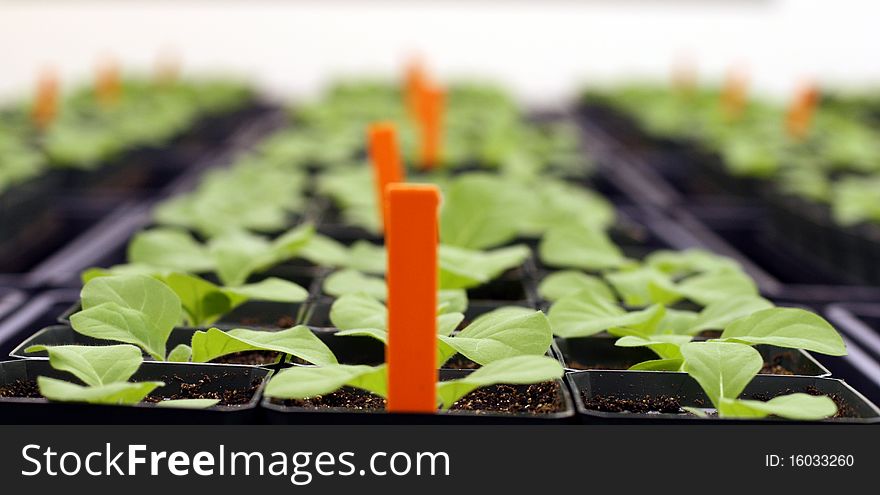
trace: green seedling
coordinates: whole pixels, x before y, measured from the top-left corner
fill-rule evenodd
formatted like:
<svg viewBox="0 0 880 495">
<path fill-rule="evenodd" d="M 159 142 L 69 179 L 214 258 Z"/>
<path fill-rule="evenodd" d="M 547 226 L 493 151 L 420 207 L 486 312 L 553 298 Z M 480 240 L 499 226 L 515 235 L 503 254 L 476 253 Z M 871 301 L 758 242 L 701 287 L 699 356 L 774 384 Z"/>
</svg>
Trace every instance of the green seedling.
<svg viewBox="0 0 880 495">
<path fill-rule="evenodd" d="M 524 355 L 543 355 L 549 350 L 552 338 L 549 322 L 542 312 L 520 307 L 504 307 L 477 317 L 457 334 L 453 333 L 465 317 L 459 312 L 442 312 L 437 316 L 438 366 L 443 366 L 456 352 L 481 365 L 510 357 Z M 338 336 L 369 336 L 387 344 L 387 309 L 380 301 L 365 294 L 349 294 L 338 299 L 331 308 L 330 320 L 339 331 Z"/>
<path fill-rule="evenodd" d="M 295 257 L 311 240 L 314 233 L 313 227 L 307 224 L 289 231 L 273 240 L 244 231 L 228 231 L 210 240 L 205 244 L 200 243 L 187 232 L 179 229 L 161 228 L 146 230 L 135 235 L 128 247 L 128 261 L 133 264 L 161 269 L 195 273 L 214 272 L 225 285 L 234 286 L 243 285 L 250 276 Z"/>
<path fill-rule="evenodd" d="M 150 276 L 167 285 L 180 299 L 183 310 L 183 321 L 185 325 L 200 327 L 209 326 L 244 303 L 254 300 L 287 303 L 297 303 L 307 300 L 308 291 L 296 283 L 272 277 L 250 284 L 221 287 L 195 275 L 159 269 L 144 265 L 119 265 L 109 269 L 95 268 L 85 271 L 82 276 L 84 284 L 88 285 L 91 281 L 101 277 L 113 276 L 136 275 Z"/>
<path fill-rule="evenodd" d="M 828 396 L 815 396 L 802 393 L 797 393 L 779 396 L 766 401 L 738 399 L 745 388 L 758 373 L 764 364 L 760 353 L 750 346 L 734 342 L 711 342 L 690 342 L 681 347 L 685 371 L 698 382 L 711 401 L 719 417 L 754 419 L 770 416 L 799 420 L 819 420 L 834 416 L 837 412 L 837 405 Z M 707 416 L 706 410 L 698 408 L 684 408 L 688 411 L 699 416 Z"/>
<path fill-rule="evenodd" d="M 238 328 L 225 332 L 215 328 L 194 333 L 192 346 L 180 345 L 166 354 L 168 337 L 183 318 L 181 300 L 169 286 L 151 277 L 143 275 L 116 275 L 96 278 L 87 283 L 81 294 L 83 310 L 71 316 L 71 325 L 78 333 L 99 339 L 134 344 L 157 360 L 204 362 L 237 352 L 259 350 L 286 353 L 316 364 L 323 364 L 336 362 L 329 349 L 307 327 L 299 326 L 277 332 L 263 332 Z"/>
<path fill-rule="evenodd" d="M 285 369 L 271 379 L 265 391 L 265 396 L 276 399 L 301 399 L 333 393 L 346 386 L 360 389 L 383 397 L 387 396 L 387 374 L 384 365 L 377 366 L 353 365 L 333 365 L 322 367 L 298 367 Z M 559 379 L 563 374 L 563 369 L 556 360 L 545 356 L 521 355 L 492 362 L 460 379 L 438 382 L 437 387 L 438 403 L 440 408 L 444 410 L 451 408 L 455 402 L 477 388 L 500 384 L 532 384 Z"/>
<path fill-rule="evenodd" d="M 728 304 L 729 314 L 721 315 L 721 308 L 707 307 L 713 311 L 710 319 L 705 316 L 692 329 L 699 329 L 724 325 L 720 338 L 711 340 L 718 342 L 732 342 L 750 345 L 771 345 L 779 347 L 805 350 L 833 356 L 841 356 L 847 353 L 845 343 L 837 331 L 819 315 L 797 308 L 780 308 L 760 309 L 735 319 L 733 317 L 743 314 L 750 309 L 759 309 L 762 305 L 756 301 L 751 302 L 752 308 L 748 308 L 749 301 L 743 301 L 743 305 Z M 682 348 L 692 340 L 692 335 L 681 335 L 636 333 L 624 336 L 617 341 L 616 345 L 623 347 L 647 347 L 656 353 L 660 359 L 636 364 L 630 369 L 676 371 L 683 368 Z"/>
<path fill-rule="evenodd" d="M 40 394 L 50 400 L 62 402 L 83 402 L 97 404 L 129 405 L 138 403 L 156 389 L 165 385 L 162 381 L 130 382 L 128 381 L 140 367 L 143 361 L 141 350 L 137 346 L 123 344 L 107 346 L 81 346 L 77 345 L 59 346 L 30 346 L 25 352 L 48 352 L 49 362 L 54 369 L 70 373 L 84 384 L 42 376 L 37 378 Z M 200 399 L 181 399 L 160 402 L 161 407 L 207 408 L 215 405 L 220 401 Z"/>
</svg>

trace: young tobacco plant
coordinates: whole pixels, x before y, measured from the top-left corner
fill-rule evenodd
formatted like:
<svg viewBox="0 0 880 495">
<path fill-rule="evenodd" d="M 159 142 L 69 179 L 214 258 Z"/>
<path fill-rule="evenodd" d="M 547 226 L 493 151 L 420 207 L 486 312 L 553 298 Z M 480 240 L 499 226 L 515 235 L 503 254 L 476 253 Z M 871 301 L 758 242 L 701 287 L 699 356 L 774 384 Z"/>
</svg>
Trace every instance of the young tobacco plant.
<svg viewBox="0 0 880 495">
<path fill-rule="evenodd" d="M 218 286 L 196 275 L 159 269 L 144 265 L 119 265 L 109 269 L 93 268 L 85 271 L 82 275 L 83 283 L 87 285 L 93 280 L 102 277 L 117 275 L 144 275 L 152 277 L 168 286 L 179 298 L 184 311 L 183 324 L 199 327 L 208 326 L 241 305 L 251 300 L 290 303 L 302 302 L 308 298 L 308 291 L 296 283 L 272 277 L 254 283 L 235 286 Z"/>
<path fill-rule="evenodd" d="M 72 327 L 76 332 L 95 338 L 137 345 L 156 360 L 206 362 L 222 356 L 242 351 L 261 350 L 290 354 L 315 364 L 328 364 L 337 362 L 332 353 L 307 327 L 301 325 L 277 332 L 266 332 L 244 329 L 224 331 L 213 328 L 195 333 L 190 346 L 182 344 L 168 352 L 167 341 L 173 330 L 183 319 L 181 300 L 169 286 L 152 277 L 141 275 L 116 275 L 96 278 L 85 285 L 81 293 L 82 309 L 70 317 Z"/>
<path fill-rule="evenodd" d="M 733 297 L 758 294 L 756 284 L 733 260 L 698 249 L 679 251 L 656 251 L 640 263 L 625 258 L 603 231 L 576 226 L 548 232 L 540 247 L 541 257 L 545 264 L 603 272 L 602 279 L 569 269 L 550 276 L 539 286 L 539 292 L 549 300 L 556 300 L 582 289 L 598 290 L 605 296 L 616 292 L 627 306 L 644 307 L 653 304 L 670 305 L 685 299 L 702 306 Z"/>
<path fill-rule="evenodd" d="M 438 366 L 443 366 L 456 352 L 481 365 L 514 356 L 545 354 L 551 345 L 552 333 L 546 317 L 542 312 L 520 307 L 503 307 L 478 317 L 458 333 L 452 334 L 464 318 L 462 313 L 454 311 L 448 306 L 442 306 L 437 318 Z M 340 297 L 331 307 L 330 320 L 339 331 L 338 336 L 369 336 L 387 344 L 387 310 L 384 304 L 366 294 L 350 294 Z"/>
<path fill-rule="evenodd" d="M 265 396 L 276 399 L 301 399 L 333 393 L 346 386 L 358 388 L 382 397 L 387 397 L 387 375 L 385 366 L 337 365 L 314 367 L 297 367 L 285 369 L 272 378 L 266 388 Z M 437 399 L 440 409 L 447 410 L 457 401 L 475 389 L 498 384 L 531 384 L 558 379 L 564 374 L 561 365 L 554 359 L 546 356 L 520 355 L 491 362 L 461 378 L 437 383 Z"/>
<path fill-rule="evenodd" d="M 200 243 L 188 231 L 172 228 L 156 228 L 143 231 L 135 235 L 128 247 L 128 260 L 131 264 L 148 266 L 153 268 L 191 273 L 214 272 L 224 285 L 234 286 L 243 285 L 252 274 L 261 272 L 275 265 L 296 257 L 314 237 L 314 228 L 307 224 L 291 230 L 272 240 L 243 230 L 231 230 L 212 238 L 205 244 Z"/>
<path fill-rule="evenodd" d="M 620 305 L 613 294 L 607 291 L 588 288 L 563 296 L 551 306 L 548 316 L 554 335 L 566 338 L 588 337 L 603 332 L 619 337 L 615 345 L 622 347 L 645 347 L 657 354 L 659 359 L 636 364 L 630 369 L 678 371 L 683 364 L 680 348 L 701 332 L 709 330 L 724 330 L 718 340 L 739 342 L 754 345 L 762 344 L 799 349 L 837 356 L 847 354 L 841 337 L 829 323 L 816 314 L 798 308 L 775 308 L 771 302 L 754 295 L 740 295 L 709 303 L 699 312 L 670 309 L 661 304 L 654 304 L 644 309 L 629 311 Z M 577 284 L 582 285 L 586 280 L 578 278 Z"/>
<path fill-rule="evenodd" d="M 816 396 L 800 393 L 782 395 L 766 401 L 738 399 L 741 393 L 762 368 L 763 360 L 759 352 L 748 345 L 730 341 L 711 341 L 707 342 L 692 342 L 682 345 L 681 351 L 684 362 L 684 369 L 701 387 L 713 404 L 720 418 L 761 418 L 769 416 L 800 420 L 818 420 L 834 416 L 837 412 L 837 406 L 828 396 Z M 684 408 L 697 416 L 707 416 L 706 412 L 699 408 Z"/>
<path fill-rule="evenodd" d="M 48 353 L 50 366 L 60 371 L 68 372 L 81 381 L 83 385 L 69 381 L 43 376 L 36 377 L 41 396 L 53 401 L 104 404 L 129 405 L 138 403 L 157 388 L 166 385 L 160 381 L 132 382 L 128 381 L 140 367 L 143 361 L 141 350 L 133 345 L 122 344 L 106 346 L 81 346 L 77 345 L 55 346 L 32 346 L 26 349 L 27 353 L 44 351 Z M 163 401 L 156 405 L 161 407 L 206 408 L 216 405 L 219 401 L 211 399 L 178 399 Z"/>
<path fill-rule="evenodd" d="M 518 245 L 487 251 L 478 251 L 442 245 L 439 248 L 439 284 L 441 291 L 451 291 L 468 289 L 477 287 L 493 280 L 506 271 L 519 266 L 529 257 L 528 247 Z M 344 268 L 329 275 L 324 281 L 323 289 L 326 294 L 338 297 L 346 294 L 367 293 L 377 299 L 384 300 L 388 291 L 384 278 L 366 274 L 364 269 Z M 380 248 L 383 259 L 381 270 L 370 272 L 380 275 L 384 273 L 384 248 Z M 377 262 L 374 267 L 380 269 Z M 366 262 L 359 265 L 365 266 Z"/>
<path fill-rule="evenodd" d="M 819 315 L 797 308 L 772 308 L 759 310 L 736 319 L 731 320 L 733 313 L 724 316 L 717 312 L 714 320 L 707 320 L 714 326 L 727 322 L 720 337 L 710 341 L 717 342 L 731 342 L 752 345 L 771 345 L 779 347 L 805 350 L 833 356 L 841 356 L 847 353 L 843 339 L 833 327 Z M 630 369 L 677 371 L 685 365 L 682 350 L 691 340 L 692 336 L 675 335 L 641 334 L 625 335 L 616 342 L 617 347 L 646 347 L 657 353 L 660 359 L 648 361 L 635 365 Z M 739 313 L 746 311 L 743 307 L 737 307 L 735 311 Z M 695 328 L 700 328 L 702 324 L 697 324 Z"/>
</svg>

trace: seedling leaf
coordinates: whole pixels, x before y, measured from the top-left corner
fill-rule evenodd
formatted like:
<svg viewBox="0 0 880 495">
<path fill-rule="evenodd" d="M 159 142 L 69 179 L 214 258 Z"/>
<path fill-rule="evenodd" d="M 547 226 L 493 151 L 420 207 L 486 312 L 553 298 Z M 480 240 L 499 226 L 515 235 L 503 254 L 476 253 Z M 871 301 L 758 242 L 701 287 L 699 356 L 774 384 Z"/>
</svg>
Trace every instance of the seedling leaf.
<svg viewBox="0 0 880 495">
<path fill-rule="evenodd" d="M 651 322 L 658 322 L 666 310 L 662 306 L 656 305 L 643 310 L 627 312 L 618 305 L 591 291 L 582 291 L 563 298 L 552 305 L 548 313 L 549 322 L 555 335 L 568 338 L 590 336 L 606 330 L 617 328 L 629 328 L 640 329 L 652 327 Z"/>
<path fill-rule="evenodd" d="M 90 386 L 98 386 L 120 382 L 126 382 L 137 370 L 143 362 L 142 351 L 136 345 L 124 345 L 92 346 L 70 345 L 56 346 L 34 345 L 25 349 L 25 353 L 44 351 L 48 352 L 50 365 L 55 369 L 69 372 Z"/>
<path fill-rule="evenodd" d="M 566 296 L 585 290 L 594 292 L 596 296 L 604 298 L 610 301 L 616 301 L 616 296 L 611 288 L 600 278 L 577 271 L 571 270 L 563 270 L 551 274 L 542 280 L 538 288 L 538 292 L 541 297 L 548 301 L 556 301 Z"/>
<path fill-rule="evenodd" d="M 834 327 L 820 316 L 808 311 L 796 308 L 774 308 L 760 311 L 735 321 L 726 327 L 720 339 L 751 344 L 763 344 L 800 349 L 836 356 L 845 355 L 847 351 L 843 340 Z"/>
<path fill-rule="evenodd" d="M 181 321 L 181 303 L 179 298 L 168 286 L 153 278 L 141 275 L 121 276 L 99 277 L 86 284 L 81 293 L 83 310 L 71 316 L 71 323 L 74 329 L 81 334 L 100 339 L 110 340 L 138 345 L 157 360 L 164 360 L 167 340 L 175 325 Z"/>
<path fill-rule="evenodd" d="M 164 400 L 155 404 L 156 407 L 169 408 L 194 409 L 206 409 L 217 405 L 220 401 L 217 399 L 175 399 L 171 400 Z"/>
<path fill-rule="evenodd" d="M 710 341 L 711 342 L 692 342 L 684 344 L 681 348 L 681 352 L 685 360 L 684 370 L 700 384 L 706 394 L 715 406 L 720 409 L 721 399 L 736 399 L 748 384 L 763 366 L 763 359 L 758 351 L 747 345 L 735 343 Z"/>
<path fill-rule="evenodd" d="M 440 340 L 468 358 L 482 365 L 510 357 L 522 355 L 542 355 L 546 353 L 552 341 L 552 332 L 547 318 L 542 312 L 520 307 L 504 307 L 480 316 L 454 337 L 441 335 Z"/>
<path fill-rule="evenodd" d="M 522 355 L 494 361 L 470 373 L 463 378 L 441 382 L 437 384 L 437 393 L 441 408 L 448 409 L 457 401 L 472 391 L 478 388 L 498 384 L 531 384 L 558 379 L 562 376 L 564 371 L 561 365 L 554 359 L 546 356 Z"/>
<path fill-rule="evenodd" d="M 302 325 L 276 332 L 260 331 L 245 329 L 235 329 L 225 332 L 215 328 L 196 332 L 192 339 L 192 362 L 208 362 L 219 357 L 239 352 L 259 350 L 266 351 L 273 351 L 292 355 L 311 363 L 319 365 L 336 364 L 336 359 L 332 352 L 308 327 Z"/>
<path fill-rule="evenodd" d="M 154 381 L 133 383 L 127 382 L 119 382 L 96 386 L 84 386 L 40 375 L 37 379 L 40 394 L 51 401 L 70 402 L 83 402 L 95 404 L 114 404 L 118 405 L 135 404 L 141 401 L 154 390 L 159 387 L 164 386 L 163 382 Z"/>
<path fill-rule="evenodd" d="M 295 367 L 282 370 L 271 379 L 267 385 L 264 393 L 267 397 L 282 399 L 302 399 L 332 393 L 345 386 L 349 386 L 359 388 L 383 397 L 387 395 L 387 377 L 385 365 L 374 367 L 362 365 L 348 365 L 334 364 L 320 367 Z"/>
</svg>

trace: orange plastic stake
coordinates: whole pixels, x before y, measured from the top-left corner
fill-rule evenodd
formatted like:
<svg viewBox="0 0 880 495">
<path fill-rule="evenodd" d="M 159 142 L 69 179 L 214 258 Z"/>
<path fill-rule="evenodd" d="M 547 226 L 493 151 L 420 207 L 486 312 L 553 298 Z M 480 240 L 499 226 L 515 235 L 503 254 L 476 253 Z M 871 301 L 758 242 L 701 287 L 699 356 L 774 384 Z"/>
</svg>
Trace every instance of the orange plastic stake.
<svg viewBox="0 0 880 495">
<path fill-rule="evenodd" d="M 428 80 L 427 74 L 420 59 L 415 58 L 407 65 L 404 84 L 404 96 L 406 106 L 411 118 L 418 123 L 421 119 L 422 111 L 420 107 L 421 103 L 422 93 Z"/>
<path fill-rule="evenodd" d="M 156 61 L 156 68 L 155 79 L 158 84 L 168 86 L 172 85 L 179 79 L 180 69 L 180 59 L 176 51 L 169 49 L 160 53 Z"/>
<path fill-rule="evenodd" d="M 437 365 L 436 323 L 438 276 L 438 210 L 440 199 L 439 189 L 433 185 L 399 184 L 387 185 L 388 221 L 385 237 L 388 260 L 387 278 L 388 292 L 388 344 L 386 352 L 388 375 L 388 387 L 387 408 L 389 412 L 420 413 L 434 413 L 437 407 L 436 382 L 438 378 Z"/>
<path fill-rule="evenodd" d="M 95 90 L 98 101 L 103 107 L 108 108 L 114 106 L 118 101 L 121 94 L 121 81 L 119 67 L 115 60 L 111 58 L 107 58 L 100 63 L 96 72 Z"/>
<path fill-rule="evenodd" d="M 385 198 L 387 185 L 392 183 L 405 182 L 405 173 L 401 160 L 396 131 L 393 123 L 387 122 L 380 122 L 371 124 L 368 130 L 369 154 L 373 168 L 376 193 L 377 206 L 379 210 L 381 225 L 383 229 L 388 222 L 388 205 Z"/>
<path fill-rule="evenodd" d="M 54 119 L 57 113 L 57 106 L 59 87 L 57 75 L 53 69 L 45 69 L 41 74 L 37 83 L 35 99 L 31 116 L 33 121 L 38 128 L 43 129 L 47 128 Z"/>
<path fill-rule="evenodd" d="M 443 89 L 430 84 L 423 89 L 421 103 L 422 110 L 421 131 L 421 151 L 422 165 L 424 169 L 431 169 L 437 166 L 440 162 L 442 151 L 444 108 L 445 96 Z"/>
<path fill-rule="evenodd" d="M 819 101 L 819 92 L 817 87 L 813 84 L 806 84 L 798 93 L 792 103 L 786 115 L 786 129 L 789 135 L 796 139 L 802 139 L 806 137 L 809 132 L 815 110 Z"/>
<path fill-rule="evenodd" d="M 697 75 L 694 60 L 688 56 L 681 56 L 672 67 L 672 82 L 673 88 L 686 97 L 690 97 L 695 92 L 697 84 Z"/>
<path fill-rule="evenodd" d="M 722 110 L 727 121 L 735 121 L 740 119 L 745 109 L 747 97 L 747 78 L 744 72 L 738 69 L 731 69 L 728 73 L 724 86 L 721 93 L 721 100 Z"/>
</svg>

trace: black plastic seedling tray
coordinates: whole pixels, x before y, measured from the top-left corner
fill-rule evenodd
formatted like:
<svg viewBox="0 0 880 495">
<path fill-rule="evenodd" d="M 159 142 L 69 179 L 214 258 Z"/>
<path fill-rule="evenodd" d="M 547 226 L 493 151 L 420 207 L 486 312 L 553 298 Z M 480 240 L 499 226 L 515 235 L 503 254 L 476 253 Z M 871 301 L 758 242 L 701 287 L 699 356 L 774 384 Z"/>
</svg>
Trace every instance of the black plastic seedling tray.
<svg viewBox="0 0 880 495">
<path fill-rule="evenodd" d="M 574 402 L 566 387 L 560 379 L 557 398 L 563 405 L 563 410 L 559 412 L 540 414 L 508 414 L 493 412 L 477 413 L 469 411 L 446 411 L 435 414 L 412 414 L 390 413 L 383 411 L 369 411 L 339 408 L 313 408 L 288 406 L 264 397 L 261 403 L 267 422 L 271 424 L 558 424 L 573 423 L 575 416 Z M 471 371 L 466 370 L 440 370 L 440 380 L 462 377 Z"/>
<path fill-rule="evenodd" d="M 25 303 L 16 311 L 0 322 L 0 356 L 6 356 L 22 341 L 43 328 L 57 324 L 58 317 L 74 303 L 79 298 L 79 291 L 71 289 L 59 289 L 43 292 L 33 297 Z"/>
<path fill-rule="evenodd" d="M 832 323 L 850 337 L 858 341 L 865 349 L 880 360 L 880 302 L 875 303 L 839 303 L 830 305 L 826 310 L 826 315 Z"/>
<path fill-rule="evenodd" d="M 658 358 L 655 354 L 647 348 L 633 347 L 621 347 L 615 346 L 616 337 L 605 335 L 599 335 L 590 337 L 574 338 L 555 338 L 554 342 L 561 364 L 568 370 L 626 370 L 637 363 Z M 777 371 L 784 370 L 784 374 L 823 377 L 831 376 L 831 372 L 821 364 L 809 353 L 799 349 L 788 349 L 766 345 L 755 346 L 764 359 L 769 371 Z"/>
<path fill-rule="evenodd" d="M 589 424 L 801 424 L 806 422 L 771 418 L 755 420 L 711 418 L 701 418 L 691 414 L 655 413 L 604 412 L 588 408 L 586 404 L 600 397 L 613 397 L 640 401 L 646 398 L 673 398 L 681 407 L 711 408 L 711 403 L 695 380 L 685 373 L 666 372 L 610 371 L 581 371 L 567 374 L 566 378 L 574 393 L 574 398 L 580 420 Z M 830 378 L 795 376 L 758 375 L 746 388 L 740 398 L 766 400 L 781 395 L 798 392 L 812 393 L 833 396 L 841 408 L 843 404 L 854 417 L 827 419 L 820 424 L 880 423 L 880 409 L 843 381 Z"/>
<path fill-rule="evenodd" d="M 853 276 L 854 273 L 867 273 L 871 263 L 851 248 L 847 252 L 843 246 L 824 244 L 818 237 L 781 230 L 769 222 L 767 210 L 763 207 L 731 202 L 719 205 L 718 201 L 704 200 L 689 211 L 677 213 L 676 219 L 684 226 L 713 246 L 719 252 L 747 262 L 747 269 L 755 278 L 764 294 L 777 300 L 819 305 L 840 301 L 880 301 L 880 285 L 865 285 L 866 279 Z M 793 224 L 787 230 L 797 230 L 796 219 L 784 223 Z M 827 255 L 836 260 L 833 264 L 822 260 Z"/>
<path fill-rule="evenodd" d="M 46 196 L 41 199 L 48 206 L 44 209 L 39 207 L 34 213 L 38 216 L 26 215 L 29 223 L 28 232 L 20 232 L 16 237 L 6 237 L 0 244 L 0 273 L 17 275 L 26 277 L 41 268 L 42 263 L 48 260 L 53 253 L 75 240 L 86 236 L 107 218 L 112 215 L 113 210 L 120 207 L 119 203 L 106 204 L 103 211 L 96 210 L 92 205 L 82 202 L 67 202 L 58 197 Z"/>
<path fill-rule="evenodd" d="M 7 288 L 0 288 L 0 321 L 2 321 L 5 317 L 14 312 L 26 299 L 26 294 L 20 290 Z"/>
<path fill-rule="evenodd" d="M 258 405 L 262 390 L 271 373 L 269 369 L 243 366 L 222 366 L 145 362 L 130 381 L 163 380 L 167 385 L 154 391 L 154 395 L 170 397 L 181 389 L 181 384 L 199 383 L 205 393 L 231 389 L 257 386 L 249 402 L 243 405 L 229 406 L 218 406 L 201 410 L 161 408 L 148 404 L 140 404 L 132 406 L 94 405 L 75 403 L 50 402 L 42 398 L 0 398 L 0 424 L 236 424 L 255 423 L 260 419 Z M 29 359 L 23 360 L 0 362 L 0 385 L 6 385 L 20 380 L 31 381 L 41 376 L 70 380 L 72 375 L 53 369 L 47 360 Z"/>
</svg>

